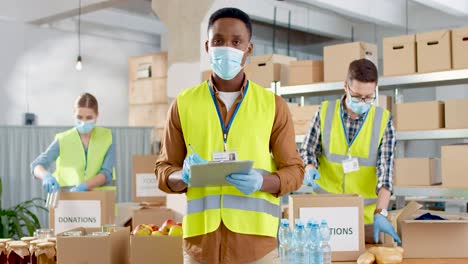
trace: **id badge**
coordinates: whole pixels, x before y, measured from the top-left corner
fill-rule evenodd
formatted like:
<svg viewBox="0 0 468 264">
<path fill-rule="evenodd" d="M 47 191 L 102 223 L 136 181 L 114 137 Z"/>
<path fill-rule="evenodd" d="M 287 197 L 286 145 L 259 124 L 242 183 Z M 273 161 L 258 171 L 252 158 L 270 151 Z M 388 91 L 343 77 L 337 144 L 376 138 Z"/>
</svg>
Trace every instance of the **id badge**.
<svg viewBox="0 0 468 264">
<path fill-rule="evenodd" d="M 228 151 L 226 152 L 213 152 L 213 156 L 212 160 L 215 161 L 236 161 L 237 159 L 237 152 L 233 151 Z"/>
<path fill-rule="evenodd" d="M 353 172 L 359 171 L 360 167 L 359 168 L 359 163 L 358 158 L 354 157 L 349 157 L 349 158 L 342 161 L 343 170 L 345 174 Z"/>
</svg>

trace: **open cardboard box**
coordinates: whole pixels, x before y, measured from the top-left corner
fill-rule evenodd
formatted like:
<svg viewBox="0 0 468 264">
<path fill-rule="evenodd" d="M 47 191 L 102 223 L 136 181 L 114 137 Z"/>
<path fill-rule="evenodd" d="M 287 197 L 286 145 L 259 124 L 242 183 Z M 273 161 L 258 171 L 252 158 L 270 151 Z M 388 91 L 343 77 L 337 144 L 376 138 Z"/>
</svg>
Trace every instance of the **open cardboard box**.
<svg viewBox="0 0 468 264">
<path fill-rule="evenodd" d="M 397 224 L 397 231 L 402 240 L 402 246 L 404 250 L 404 258 L 468 258 L 468 251 L 465 250 L 468 244 L 468 213 L 452 213 L 440 211 L 435 211 L 421 210 L 421 205 L 413 201 L 409 203 L 406 207 L 400 210 L 390 212 L 389 216 L 391 223 L 393 218 Z M 446 220 L 413 220 L 427 212 L 448 219 Z M 392 240 L 386 235 L 385 242 Z"/>
<path fill-rule="evenodd" d="M 183 259 L 182 236 L 137 236 L 131 235 L 130 239 L 131 257 L 131 264 L 148 263 L 152 263 L 156 261 L 160 263 L 183 264 Z M 134 227 L 138 224 L 153 224 L 160 226 L 168 219 L 172 219 L 179 223 L 182 219 L 182 215 L 175 211 L 170 209 L 161 207 L 159 208 L 143 209 L 135 212 L 134 219 Z"/>
<path fill-rule="evenodd" d="M 117 227 L 116 231 L 107 236 L 86 236 L 87 234 L 91 234 L 93 232 L 100 232 L 102 228 L 87 228 L 80 227 L 68 231 L 82 231 L 85 236 L 80 236 L 81 237 L 66 236 L 62 233 L 57 235 L 57 263 L 76 264 L 90 263 L 109 264 L 128 264 L 130 259 L 129 238 L 130 229 L 127 227 Z"/>
</svg>

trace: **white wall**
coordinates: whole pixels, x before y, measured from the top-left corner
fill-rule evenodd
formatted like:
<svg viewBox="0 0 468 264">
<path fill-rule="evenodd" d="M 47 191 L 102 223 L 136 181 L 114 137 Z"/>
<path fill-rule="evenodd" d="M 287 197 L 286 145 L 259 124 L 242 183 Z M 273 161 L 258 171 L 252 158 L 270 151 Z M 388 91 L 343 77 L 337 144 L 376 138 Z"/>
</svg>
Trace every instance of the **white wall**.
<svg viewBox="0 0 468 264">
<path fill-rule="evenodd" d="M 89 92 L 97 96 L 100 106 L 100 117 L 98 123 L 105 126 L 127 126 L 128 112 L 128 57 L 136 56 L 159 51 L 159 42 L 150 43 L 131 41 L 120 38 L 118 33 L 113 32 L 115 38 L 83 34 L 82 41 L 83 70 L 79 73 L 74 69 L 77 53 L 77 34 L 73 32 L 34 26 L 12 21 L 0 21 L 0 99 L 0 125 L 23 125 L 23 113 L 29 110 L 37 115 L 37 125 L 73 125 L 73 101 L 82 92 Z"/>
</svg>

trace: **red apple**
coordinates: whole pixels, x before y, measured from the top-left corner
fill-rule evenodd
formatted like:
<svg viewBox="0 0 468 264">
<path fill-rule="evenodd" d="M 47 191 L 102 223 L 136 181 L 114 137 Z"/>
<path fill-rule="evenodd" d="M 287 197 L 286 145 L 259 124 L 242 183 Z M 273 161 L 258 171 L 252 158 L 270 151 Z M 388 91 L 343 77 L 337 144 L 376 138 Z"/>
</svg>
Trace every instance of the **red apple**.
<svg viewBox="0 0 468 264">
<path fill-rule="evenodd" d="M 144 224 L 140 224 L 134 229 L 132 233 L 133 235 L 142 236 L 150 236 L 153 230 L 152 229 L 150 226 Z"/>
<path fill-rule="evenodd" d="M 168 234 L 171 227 L 171 226 L 175 225 L 175 222 L 173 220 L 169 219 L 165 221 L 159 229 L 159 231 L 160 231 L 167 235 Z"/>
<path fill-rule="evenodd" d="M 151 227 L 153 231 L 158 231 L 159 229 L 159 227 L 153 224 L 148 225 Z"/>
<path fill-rule="evenodd" d="M 168 235 L 171 236 L 181 236 L 183 233 L 182 226 L 176 225 L 172 225 L 170 229 Z"/>
</svg>

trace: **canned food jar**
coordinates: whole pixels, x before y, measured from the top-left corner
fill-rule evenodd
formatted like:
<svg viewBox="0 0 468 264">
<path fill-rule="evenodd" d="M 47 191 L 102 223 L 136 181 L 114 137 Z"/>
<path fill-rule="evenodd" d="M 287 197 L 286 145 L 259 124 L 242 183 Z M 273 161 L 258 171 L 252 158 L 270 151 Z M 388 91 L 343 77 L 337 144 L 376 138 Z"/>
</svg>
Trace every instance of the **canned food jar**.
<svg viewBox="0 0 468 264">
<path fill-rule="evenodd" d="M 51 242 L 43 242 L 45 243 L 41 243 L 37 244 L 37 251 L 36 249 L 35 254 L 37 257 L 37 264 L 54 264 L 55 262 L 56 253 L 55 244 Z"/>
</svg>

